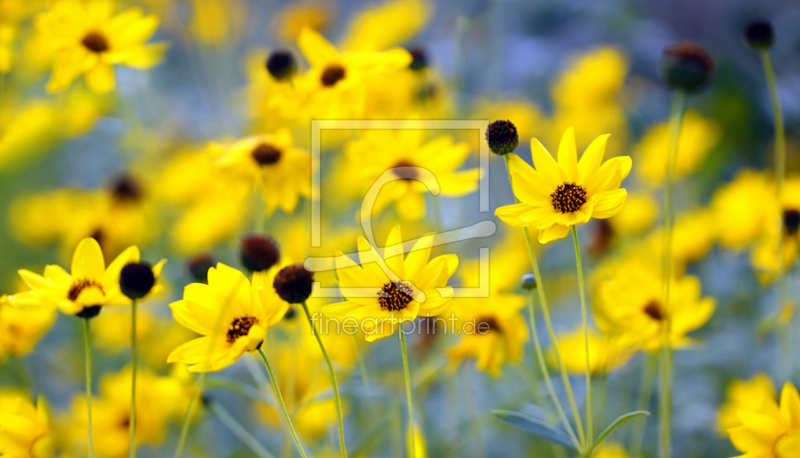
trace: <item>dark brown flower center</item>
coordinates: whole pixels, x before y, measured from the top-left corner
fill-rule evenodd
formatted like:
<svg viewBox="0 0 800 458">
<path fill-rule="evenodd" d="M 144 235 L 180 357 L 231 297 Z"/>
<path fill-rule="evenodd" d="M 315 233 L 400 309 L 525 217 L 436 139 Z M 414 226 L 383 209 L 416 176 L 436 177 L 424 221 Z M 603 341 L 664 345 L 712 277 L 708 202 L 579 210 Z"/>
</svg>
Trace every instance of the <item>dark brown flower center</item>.
<svg viewBox="0 0 800 458">
<path fill-rule="evenodd" d="M 378 301 L 382 309 L 385 309 L 389 311 L 398 311 L 406 308 L 413 298 L 413 292 L 410 286 L 405 282 L 390 282 L 383 285 L 382 289 L 378 293 Z"/>
<path fill-rule="evenodd" d="M 252 326 L 258 322 L 258 318 L 251 316 L 246 316 L 242 317 L 238 317 L 233 320 L 227 332 L 227 342 L 234 343 L 239 338 L 247 335 Z"/>
<path fill-rule="evenodd" d="M 783 215 L 784 227 L 788 235 L 795 236 L 800 228 L 800 211 L 796 209 L 785 209 Z"/>
<path fill-rule="evenodd" d="M 327 87 L 331 87 L 337 84 L 338 82 L 346 77 L 346 69 L 340 65 L 336 64 L 333 64 L 326 67 L 323 72 L 321 76 L 321 82 L 323 86 Z"/>
<path fill-rule="evenodd" d="M 273 165 L 279 161 L 282 155 L 282 151 L 274 146 L 266 143 L 262 143 L 255 147 L 251 153 L 252 157 L 259 166 Z"/>
<path fill-rule="evenodd" d="M 82 45 L 90 51 L 96 53 L 103 53 L 109 49 L 109 44 L 106 38 L 102 34 L 95 32 L 89 32 L 81 41 Z"/>
<path fill-rule="evenodd" d="M 644 312 L 653 319 L 657 321 L 661 321 L 665 318 L 663 310 L 659 302 L 654 300 L 648 303 L 644 308 Z"/>
<path fill-rule="evenodd" d="M 551 202 L 554 209 L 563 213 L 570 213 L 579 210 L 586 201 L 587 194 L 585 188 L 575 183 L 563 183 L 557 187 L 556 191 L 551 194 Z"/>
<path fill-rule="evenodd" d="M 399 178 L 403 180 L 413 180 L 417 179 L 419 175 L 416 169 L 415 170 L 416 165 L 408 161 L 404 160 L 399 160 L 393 167 L 393 171 L 395 175 Z"/>
<path fill-rule="evenodd" d="M 83 290 L 88 287 L 95 287 L 99 289 L 101 293 L 106 294 L 101 284 L 93 279 L 76 279 L 72 284 L 69 289 L 67 294 L 67 298 L 72 301 L 75 301 Z"/>
<path fill-rule="evenodd" d="M 502 333 L 502 329 L 499 324 L 495 317 L 484 317 L 477 320 L 476 330 L 482 334 L 486 334 L 487 332 L 494 331 Z"/>
</svg>

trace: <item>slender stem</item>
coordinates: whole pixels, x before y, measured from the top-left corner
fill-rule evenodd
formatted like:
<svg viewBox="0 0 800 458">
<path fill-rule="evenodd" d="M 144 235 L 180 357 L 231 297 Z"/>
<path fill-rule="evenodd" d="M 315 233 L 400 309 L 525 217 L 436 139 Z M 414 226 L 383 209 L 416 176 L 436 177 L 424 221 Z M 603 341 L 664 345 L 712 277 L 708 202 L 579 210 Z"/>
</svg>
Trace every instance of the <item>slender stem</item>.
<svg viewBox="0 0 800 458">
<path fill-rule="evenodd" d="M 337 411 L 339 440 L 342 457 L 347 457 L 346 447 L 344 433 L 343 416 L 339 391 L 336 377 L 332 362 L 328 353 L 317 330 L 306 303 L 305 300 L 302 304 L 304 311 L 308 319 L 315 337 L 328 367 L 333 390 L 335 405 Z"/>
<path fill-rule="evenodd" d="M 648 410 L 652 393 L 653 383 L 654 385 L 656 371 L 658 364 L 658 354 L 648 354 L 646 363 L 642 365 L 642 376 L 636 402 L 636 411 Z M 644 430 L 646 423 L 646 417 L 642 418 L 637 418 L 633 419 L 633 426 L 630 439 L 631 443 L 630 448 L 632 458 L 640 458 L 644 436 Z"/>
<path fill-rule="evenodd" d="M 576 226 L 572 225 L 572 232 L 575 251 L 577 271 L 581 301 L 582 321 L 585 342 L 586 384 L 586 431 L 587 443 L 586 448 L 591 450 L 593 439 L 593 423 L 591 382 L 592 378 L 591 371 L 589 349 L 589 337 L 588 320 L 586 300 L 585 285 L 583 274 L 581 254 L 580 249 Z"/>
<path fill-rule="evenodd" d="M 404 331 L 401 324 L 399 331 L 403 358 L 405 382 L 409 417 L 409 424 L 408 428 L 410 436 L 410 449 L 408 454 L 411 458 L 415 458 L 416 448 L 415 446 L 414 423 L 413 403 L 412 398 L 411 381 L 407 354 L 407 350 Z"/>
<path fill-rule="evenodd" d="M 671 329 L 670 291 L 672 280 L 672 247 L 674 212 L 672 196 L 675 181 L 678 146 L 685 108 L 686 96 L 682 91 L 675 91 L 673 98 L 669 128 L 670 136 L 664 190 L 662 248 L 662 305 L 665 311 L 662 329 L 661 362 L 661 380 L 659 393 L 660 423 L 660 458 L 668 458 L 672 455 L 670 449 L 671 433 L 671 371 L 672 351 L 670 338 Z"/>
<path fill-rule="evenodd" d="M 138 360 L 137 337 L 137 300 L 133 300 L 131 310 L 131 369 L 132 373 L 131 386 L 131 403 L 129 425 L 130 432 L 129 447 L 129 457 L 136 458 L 136 428 L 137 422 L 136 385 Z"/>
<path fill-rule="evenodd" d="M 355 349 L 363 383 L 368 391 L 370 390 L 370 384 L 363 354 L 357 335 L 355 333 L 351 336 L 353 337 Z"/>
<path fill-rule="evenodd" d="M 528 296 L 528 308 L 531 325 L 533 340 L 539 366 L 552 401 L 563 424 L 574 445 L 579 449 L 581 448 L 580 442 L 576 436 L 570 423 L 566 416 L 559 400 L 556 394 L 548 371 L 536 328 L 535 317 L 534 296 L 532 291 Z"/>
<path fill-rule="evenodd" d="M 285 404 L 278 385 L 277 380 L 267 357 L 262 348 L 258 348 L 258 352 L 265 364 L 267 370 L 277 398 L 291 434 L 299 451 L 303 458 L 307 458 L 298 436 L 296 432 Z"/>
<path fill-rule="evenodd" d="M 192 416 L 196 402 L 198 399 L 205 383 L 205 380 L 207 373 L 202 371 L 198 376 L 191 396 L 189 402 L 182 426 L 175 455 L 175 458 L 179 458 L 182 457 L 188 436 L 188 433 Z"/>
<path fill-rule="evenodd" d="M 85 353 L 85 367 L 86 389 L 87 415 L 88 435 L 89 457 L 94 457 L 93 442 L 92 407 L 92 380 L 91 357 L 90 325 L 89 318 L 84 318 L 84 331 Z"/>
<path fill-rule="evenodd" d="M 531 236 L 527 228 L 523 228 L 524 233 L 531 261 L 533 273 L 536 279 L 540 284 L 536 289 L 542 309 L 545 322 L 565 389 L 569 400 L 581 445 L 585 447 L 586 441 L 580 416 L 569 379 L 567 371 L 562 359 L 550 315 L 544 290 L 541 285 L 541 275 Z M 513 186 L 509 165 L 509 156 L 507 153 L 504 157 L 509 179 L 509 183 Z M 515 198 L 518 204 L 519 200 Z"/>
<path fill-rule="evenodd" d="M 250 433 L 225 409 L 217 402 L 212 401 L 207 404 L 211 412 L 239 439 L 259 458 L 273 458 L 273 455 L 269 453 L 263 445 Z"/>
</svg>

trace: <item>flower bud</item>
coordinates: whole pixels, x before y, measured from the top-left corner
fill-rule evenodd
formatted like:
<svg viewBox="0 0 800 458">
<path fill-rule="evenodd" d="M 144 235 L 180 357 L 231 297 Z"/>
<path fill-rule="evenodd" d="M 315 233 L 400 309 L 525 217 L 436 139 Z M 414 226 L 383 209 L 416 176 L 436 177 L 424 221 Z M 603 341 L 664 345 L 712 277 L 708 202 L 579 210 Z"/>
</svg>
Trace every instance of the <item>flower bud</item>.
<svg viewBox="0 0 800 458">
<path fill-rule="evenodd" d="M 187 269 L 194 279 L 200 282 L 206 282 L 208 270 L 216 265 L 216 263 L 210 254 L 202 254 L 191 259 L 187 265 Z"/>
<path fill-rule="evenodd" d="M 485 137 L 491 151 L 498 155 L 504 155 L 513 152 L 517 147 L 519 143 L 519 138 L 517 130 L 514 124 L 507 120 L 498 120 L 489 124 L 485 133 Z"/>
<path fill-rule="evenodd" d="M 703 47 L 696 43 L 688 41 L 684 41 L 667 47 L 663 52 L 661 66 L 664 79 L 669 88 L 680 90 L 688 94 L 694 93 L 704 86 L 715 69 L 715 64 L 713 59 Z"/>
<path fill-rule="evenodd" d="M 297 67 L 296 61 L 292 53 L 286 50 L 276 50 L 269 55 L 266 62 L 266 67 L 269 74 L 279 81 L 283 81 L 289 79 L 296 73 Z"/>
<path fill-rule="evenodd" d="M 76 314 L 77 317 L 86 319 L 90 319 L 98 316 L 102 309 L 102 306 L 86 306 L 81 311 Z"/>
<path fill-rule="evenodd" d="M 302 303 L 311 295 L 313 283 L 313 272 L 308 270 L 301 264 L 295 264 L 283 268 L 276 274 L 273 284 L 275 290 L 280 297 L 285 301 L 292 304 Z"/>
<path fill-rule="evenodd" d="M 528 274 L 523 275 L 521 283 L 522 288 L 527 291 L 531 291 L 537 288 L 537 281 L 535 276 L 531 273 L 526 273 Z"/>
<path fill-rule="evenodd" d="M 155 284 L 155 276 L 149 263 L 140 262 L 138 263 L 129 263 L 122 268 L 119 281 L 121 291 L 124 295 L 133 300 L 137 300 L 142 298 L 147 295 Z"/>
<path fill-rule="evenodd" d="M 267 270 L 276 264 L 280 259 L 280 252 L 278 244 L 270 236 L 262 235 L 252 234 L 244 237 L 241 242 L 240 249 L 240 259 L 244 267 L 251 271 L 260 271 Z"/>
<path fill-rule="evenodd" d="M 756 20 L 749 23 L 744 30 L 744 37 L 749 46 L 757 50 L 765 50 L 770 48 L 774 41 L 774 30 L 770 22 L 765 20 Z"/>
</svg>

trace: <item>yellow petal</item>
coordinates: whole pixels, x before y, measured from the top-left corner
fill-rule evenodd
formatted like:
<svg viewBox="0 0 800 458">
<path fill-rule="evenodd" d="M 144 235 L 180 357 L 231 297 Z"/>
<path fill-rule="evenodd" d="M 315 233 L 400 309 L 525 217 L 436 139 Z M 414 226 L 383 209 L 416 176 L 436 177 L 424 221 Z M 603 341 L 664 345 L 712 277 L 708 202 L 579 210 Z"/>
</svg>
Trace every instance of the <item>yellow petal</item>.
<svg viewBox="0 0 800 458">
<path fill-rule="evenodd" d="M 100 279 L 103 275 L 105 271 L 105 263 L 101 247 L 94 238 L 88 237 L 82 240 L 76 248 L 72 258 L 71 271 L 72 276 L 78 278 L 87 278 Z"/>
<path fill-rule="evenodd" d="M 800 428 L 800 396 L 796 388 L 789 382 L 788 382 L 783 386 L 780 403 L 781 415 L 784 420 L 791 430 Z"/>
<path fill-rule="evenodd" d="M 611 217 L 618 213 L 622 208 L 627 198 L 627 191 L 624 189 L 614 189 L 616 190 L 606 191 L 596 195 L 592 199 L 594 206 L 593 218 L 603 219 Z"/>
<path fill-rule="evenodd" d="M 558 185 L 563 183 L 562 175 L 557 163 L 546 149 L 535 137 L 531 142 L 532 159 L 535 167 L 548 188 L 556 189 Z"/>
<path fill-rule="evenodd" d="M 319 33 L 305 26 L 298 37 L 298 45 L 305 57 L 312 66 L 324 66 L 328 64 L 339 60 L 339 55 L 334 46 L 329 42 Z"/>
<path fill-rule="evenodd" d="M 530 205 L 541 206 L 549 205 L 551 201 L 551 195 L 555 189 L 549 187 L 545 184 L 545 180 L 541 177 L 541 173 L 536 171 L 517 155 L 512 154 L 509 159 L 509 168 L 512 178 L 512 186 L 516 197 L 521 201 Z"/>
<path fill-rule="evenodd" d="M 600 167 L 605 152 L 608 139 L 610 134 L 602 135 L 594 139 L 584 152 L 578 164 L 579 174 L 578 183 L 586 183 L 591 175 Z"/>
<path fill-rule="evenodd" d="M 521 220 L 521 215 L 536 209 L 527 203 L 520 203 L 518 204 L 510 205 L 497 208 L 495 212 L 496 216 L 509 225 L 521 227 L 529 226 L 532 225 Z"/>
<path fill-rule="evenodd" d="M 87 72 L 85 76 L 87 84 L 92 91 L 100 94 L 109 92 L 115 89 L 115 81 L 114 70 L 111 65 L 103 64 L 98 64 L 97 66 Z"/>
<path fill-rule="evenodd" d="M 405 262 L 405 271 L 406 275 L 402 278 L 411 279 L 415 278 L 418 274 L 427 264 L 430 258 L 430 254 L 432 249 L 433 235 L 429 234 L 419 239 L 414 245 L 411 250 L 407 255 Z"/>
<path fill-rule="evenodd" d="M 554 224 L 548 228 L 540 230 L 538 240 L 541 244 L 545 244 L 558 239 L 564 238 L 569 232 L 569 227 L 558 224 Z"/>
<path fill-rule="evenodd" d="M 578 182 L 579 175 L 578 170 L 577 152 L 576 147 L 574 129 L 573 127 L 568 127 L 564 133 L 561 139 L 558 152 L 558 165 L 564 175 L 563 177 L 566 182 Z"/>
</svg>

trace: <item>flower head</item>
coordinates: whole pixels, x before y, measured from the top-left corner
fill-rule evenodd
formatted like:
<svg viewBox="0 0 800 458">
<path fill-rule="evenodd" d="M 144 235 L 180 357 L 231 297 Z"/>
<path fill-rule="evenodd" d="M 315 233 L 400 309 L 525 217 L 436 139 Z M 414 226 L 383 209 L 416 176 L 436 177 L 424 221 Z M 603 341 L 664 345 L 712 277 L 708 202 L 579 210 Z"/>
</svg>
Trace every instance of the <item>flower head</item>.
<svg viewBox="0 0 800 458">
<path fill-rule="evenodd" d="M 729 429 L 730 440 L 736 449 L 743 453 L 740 457 L 788 458 L 800 456 L 800 397 L 795 387 L 788 381 L 783 387 L 780 398 L 780 405 L 771 398 L 766 401 L 759 411 L 740 409 L 738 414 L 741 425 Z"/>
<path fill-rule="evenodd" d="M 43 396 L 40 395 L 35 405 L 25 394 L 12 391 L 1 391 L 0 396 L 0 456 L 12 458 L 46 458 L 54 455 L 54 438 L 48 405 Z"/>
<path fill-rule="evenodd" d="M 608 135 L 600 136 L 592 142 L 578 161 L 573 128 L 569 128 L 564 134 L 559 147 L 557 162 L 536 138 L 531 141 L 533 161 L 536 168 L 532 168 L 517 155 L 508 156 L 514 194 L 521 203 L 498 208 L 495 214 L 506 223 L 516 226 L 532 226 L 539 230 L 539 242 L 545 243 L 565 237 L 569 231 L 570 226 L 588 222 L 592 217 L 603 219 L 611 217 L 620 211 L 627 197 L 627 190 L 618 187 L 631 170 L 631 161 L 629 157 L 616 157 L 602 163 Z"/>
</svg>

